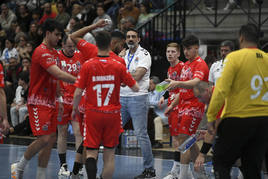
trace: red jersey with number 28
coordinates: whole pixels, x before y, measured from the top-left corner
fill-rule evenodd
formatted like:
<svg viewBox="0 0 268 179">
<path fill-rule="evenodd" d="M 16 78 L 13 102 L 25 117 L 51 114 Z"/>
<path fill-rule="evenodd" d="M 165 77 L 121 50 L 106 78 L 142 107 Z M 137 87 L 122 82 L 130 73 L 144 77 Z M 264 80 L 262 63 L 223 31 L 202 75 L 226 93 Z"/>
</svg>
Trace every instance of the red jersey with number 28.
<svg viewBox="0 0 268 179">
<path fill-rule="evenodd" d="M 46 45 L 42 43 L 35 50 L 32 56 L 31 68 L 30 73 L 30 84 L 28 98 L 28 104 L 39 105 L 50 107 L 54 107 L 55 106 L 55 102 L 56 90 L 57 79 L 52 76 L 47 70 L 50 66 L 58 64 L 57 63 L 58 59 L 58 55 L 57 51 L 53 48 L 54 49 L 48 49 Z"/>
<path fill-rule="evenodd" d="M 104 111 L 115 111 L 120 110 L 121 107 L 119 99 L 120 88 L 120 84 L 123 83 L 131 87 L 136 83 L 136 82 L 131 75 L 127 70 L 125 66 L 111 57 L 96 57 L 89 60 L 84 63 L 76 81 L 75 86 L 82 89 L 86 89 L 86 105 L 85 103 L 86 110 L 90 109 Z"/>
<path fill-rule="evenodd" d="M 73 56 L 72 57 L 68 57 L 65 55 L 64 54 L 62 50 L 58 52 L 59 56 L 59 63 L 58 65 L 61 70 L 66 72 L 74 76 L 78 76 L 79 73 L 81 69 L 83 62 L 84 64 L 84 59 L 82 53 L 79 51 L 75 51 Z M 73 95 L 76 87 L 73 84 L 61 81 L 60 82 L 61 91 L 63 95 L 63 103 L 66 104 L 72 104 L 73 99 Z"/>
</svg>

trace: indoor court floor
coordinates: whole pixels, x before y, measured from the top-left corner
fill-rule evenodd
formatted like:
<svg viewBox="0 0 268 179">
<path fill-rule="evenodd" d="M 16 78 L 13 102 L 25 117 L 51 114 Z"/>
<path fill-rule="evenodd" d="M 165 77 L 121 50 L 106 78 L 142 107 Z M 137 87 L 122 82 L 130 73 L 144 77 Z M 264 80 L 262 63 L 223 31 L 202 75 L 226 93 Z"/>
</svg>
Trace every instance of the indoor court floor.
<svg viewBox="0 0 268 179">
<path fill-rule="evenodd" d="M 143 171 L 142 162 L 142 158 L 137 156 L 116 155 L 115 162 L 115 171 L 113 177 L 115 179 L 132 179 Z M 0 179 L 10 179 L 10 164 L 18 161 L 23 154 L 26 149 L 26 146 L 10 144 L 0 144 L 0 159 L 1 163 L 0 172 Z M 52 151 L 50 160 L 48 165 L 47 174 L 47 179 L 55 179 L 59 178 L 57 174 L 59 170 L 59 162 L 58 155 L 56 149 L 53 149 Z M 173 164 L 172 160 L 156 158 L 154 159 L 155 163 L 154 166 L 156 170 L 157 178 L 163 178 L 168 172 L 171 168 Z M 35 156 L 29 163 L 26 168 L 24 174 L 24 179 L 35 179 L 36 172 L 37 166 L 37 156 Z M 67 150 L 67 159 L 69 170 L 72 170 L 74 160 L 75 156 L 75 152 L 72 150 Z M 102 153 L 100 153 L 98 163 L 98 173 L 102 172 L 101 171 L 102 161 Z"/>
</svg>

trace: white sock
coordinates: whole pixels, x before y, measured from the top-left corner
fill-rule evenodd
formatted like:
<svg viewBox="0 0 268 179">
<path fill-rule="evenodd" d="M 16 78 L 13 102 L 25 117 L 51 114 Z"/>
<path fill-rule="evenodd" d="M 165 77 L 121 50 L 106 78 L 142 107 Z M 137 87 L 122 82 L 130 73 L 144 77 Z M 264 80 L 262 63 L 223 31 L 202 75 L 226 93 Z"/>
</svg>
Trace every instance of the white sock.
<svg viewBox="0 0 268 179">
<path fill-rule="evenodd" d="M 27 160 L 24 156 L 24 154 L 17 165 L 17 168 L 20 170 L 24 170 L 25 167 L 29 161 L 30 160 Z"/>
<path fill-rule="evenodd" d="M 179 179 L 187 179 L 188 177 L 189 171 L 188 173 L 189 168 L 189 164 L 180 164 L 180 170 Z"/>
<path fill-rule="evenodd" d="M 84 178 L 89 178 L 87 176 L 87 172 L 85 166 L 84 164 L 82 169 Z"/>
<path fill-rule="evenodd" d="M 237 179 L 238 178 L 239 179 L 243 179 L 243 175 L 241 171 L 240 170 L 239 168 L 238 173 L 239 171 Z"/>
<path fill-rule="evenodd" d="M 171 170 L 172 173 L 177 173 L 177 175 L 180 171 L 180 162 L 174 161 L 173 164 L 173 166 Z"/>
<path fill-rule="evenodd" d="M 36 179 L 46 179 L 46 168 L 43 168 L 38 166 L 37 168 L 37 172 Z"/>
</svg>

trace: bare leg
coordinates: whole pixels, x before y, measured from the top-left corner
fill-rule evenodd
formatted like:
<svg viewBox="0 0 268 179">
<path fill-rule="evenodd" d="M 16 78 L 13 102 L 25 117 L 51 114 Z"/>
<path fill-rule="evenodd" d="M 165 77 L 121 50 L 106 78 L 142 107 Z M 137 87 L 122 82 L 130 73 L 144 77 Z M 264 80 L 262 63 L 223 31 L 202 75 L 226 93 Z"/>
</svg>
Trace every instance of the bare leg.
<svg viewBox="0 0 268 179">
<path fill-rule="evenodd" d="M 39 164 L 38 165 L 39 167 L 46 168 L 50 157 L 51 150 L 56 141 L 56 133 L 54 133 L 50 135 L 50 139 L 48 143 L 39 153 L 38 160 Z"/>
<path fill-rule="evenodd" d="M 79 122 L 75 121 L 71 121 L 72 126 L 75 138 L 75 141 L 76 151 L 80 145 L 82 141 L 82 137 L 80 131 Z"/>
<path fill-rule="evenodd" d="M 102 173 L 102 177 L 105 179 L 111 179 L 113 175 L 114 169 L 115 168 L 114 165 L 114 160 L 115 156 L 114 158 L 115 149 L 106 149 L 105 147 L 103 155 L 104 164 Z"/>
</svg>

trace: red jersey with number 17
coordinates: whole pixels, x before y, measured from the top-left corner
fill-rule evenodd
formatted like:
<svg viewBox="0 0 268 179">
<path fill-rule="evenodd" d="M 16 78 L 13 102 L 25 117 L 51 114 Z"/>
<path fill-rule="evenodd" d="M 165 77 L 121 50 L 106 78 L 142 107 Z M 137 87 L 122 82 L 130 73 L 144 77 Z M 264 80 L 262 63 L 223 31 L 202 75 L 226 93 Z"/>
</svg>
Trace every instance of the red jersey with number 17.
<svg viewBox="0 0 268 179">
<path fill-rule="evenodd" d="M 30 73 L 30 84 L 28 98 L 28 104 L 38 105 L 50 107 L 54 107 L 55 106 L 55 102 L 56 90 L 57 79 L 55 78 L 49 73 L 47 71 L 48 68 L 53 65 L 56 65 L 58 60 L 58 55 L 57 51 L 53 48 L 54 49 L 49 49 L 46 45 L 42 43 L 35 50 L 32 56 L 31 68 Z"/>
<path fill-rule="evenodd" d="M 89 60 L 84 63 L 76 81 L 75 86 L 82 89 L 86 89 L 86 110 L 96 110 L 104 112 L 118 111 L 121 107 L 119 99 L 120 88 L 120 84 L 123 83 L 131 87 L 136 83 L 136 82 L 131 75 L 127 70 L 125 66 L 111 57 L 99 57 L 99 56 Z"/>
<path fill-rule="evenodd" d="M 4 88 L 4 73 L 2 65 L 0 63 L 0 87 Z"/>
</svg>

